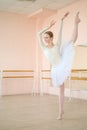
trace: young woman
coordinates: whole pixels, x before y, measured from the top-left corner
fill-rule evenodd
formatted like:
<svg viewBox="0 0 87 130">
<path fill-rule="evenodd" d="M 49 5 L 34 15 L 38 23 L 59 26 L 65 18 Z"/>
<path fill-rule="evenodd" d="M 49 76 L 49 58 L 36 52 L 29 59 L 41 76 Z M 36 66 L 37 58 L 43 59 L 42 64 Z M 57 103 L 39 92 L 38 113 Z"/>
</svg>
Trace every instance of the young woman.
<svg viewBox="0 0 87 130">
<path fill-rule="evenodd" d="M 47 30 L 49 29 L 57 22 L 53 21 L 51 22 L 49 26 L 43 29 L 39 32 L 38 33 L 38 37 L 40 45 L 45 55 L 52 66 L 51 73 L 53 84 L 55 87 L 59 87 L 59 117 L 58 115 L 57 119 L 62 119 L 62 118 L 64 111 L 64 83 L 67 78 L 70 74 L 72 65 L 72 63 L 74 56 L 74 46 L 73 46 L 77 39 L 78 33 L 78 25 L 80 22 L 79 16 L 79 12 L 78 11 L 75 17 L 74 26 L 74 28 L 73 33 L 71 39 L 66 44 L 62 45 L 62 32 L 63 22 L 65 18 L 69 15 L 69 12 L 67 12 L 61 19 L 61 24 L 59 33 L 58 40 L 56 44 L 53 43 L 53 33 L 50 31 Z"/>
</svg>

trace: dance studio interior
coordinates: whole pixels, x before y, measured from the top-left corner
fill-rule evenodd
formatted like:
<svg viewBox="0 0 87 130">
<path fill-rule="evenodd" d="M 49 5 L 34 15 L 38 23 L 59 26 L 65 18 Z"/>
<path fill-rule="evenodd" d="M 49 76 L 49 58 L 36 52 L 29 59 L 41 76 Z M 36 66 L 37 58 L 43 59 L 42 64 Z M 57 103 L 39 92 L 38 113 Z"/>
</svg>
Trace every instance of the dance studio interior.
<svg viewBox="0 0 87 130">
<path fill-rule="evenodd" d="M 87 31 L 87 0 L 7 0 L 0 0 L 0 130 L 61 130 L 87 130 L 87 35 L 86 37 Z M 78 37 L 74 45 L 75 51 L 75 56 L 70 75 L 64 83 L 65 87 L 64 98 L 65 103 L 64 104 L 64 114 L 62 120 L 57 120 L 56 117 L 58 113 L 58 106 L 59 88 L 57 87 L 55 88 L 52 83 L 51 72 L 51 66 L 46 58 L 43 53 L 40 47 L 37 34 L 43 28 L 49 25 L 52 20 L 56 21 L 55 25 L 50 29 L 54 34 L 54 42 L 55 44 L 57 39 L 58 33 L 60 20 L 64 14 L 64 13 L 68 11 L 69 15 L 64 21 L 62 35 L 62 42 L 69 40 L 71 36 L 74 25 L 74 18 L 77 12 L 79 12 L 80 21 L 78 29 Z"/>
</svg>

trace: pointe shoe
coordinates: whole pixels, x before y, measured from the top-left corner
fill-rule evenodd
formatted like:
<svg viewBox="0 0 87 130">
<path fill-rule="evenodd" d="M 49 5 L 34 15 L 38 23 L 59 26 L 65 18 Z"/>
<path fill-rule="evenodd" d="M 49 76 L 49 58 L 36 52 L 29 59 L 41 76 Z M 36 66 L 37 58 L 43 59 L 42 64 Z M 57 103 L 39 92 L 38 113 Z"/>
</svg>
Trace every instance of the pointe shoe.
<svg viewBox="0 0 87 130">
<path fill-rule="evenodd" d="M 62 116 L 64 113 L 64 111 L 60 114 L 59 115 L 56 119 L 58 120 L 62 120 Z"/>
<path fill-rule="evenodd" d="M 62 120 L 62 116 L 59 116 L 55 119 L 59 120 Z"/>
</svg>

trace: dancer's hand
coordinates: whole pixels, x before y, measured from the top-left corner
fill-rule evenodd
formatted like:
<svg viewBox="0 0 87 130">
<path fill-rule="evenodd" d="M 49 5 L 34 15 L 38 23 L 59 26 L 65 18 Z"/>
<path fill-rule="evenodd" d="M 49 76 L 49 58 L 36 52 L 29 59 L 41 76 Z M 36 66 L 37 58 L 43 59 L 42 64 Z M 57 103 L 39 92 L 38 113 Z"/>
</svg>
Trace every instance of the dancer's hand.
<svg viewBox="0 0 87 130">
<path fill-rule="evenodd" d="M 57 22 L 53 20 L 52 20 L 50 23 L 49 28 L 50 28 Z"/>
<path fill-rule="evenodd" d="M 69 14 L 69 12 L 67 12 L 67 14 L 66 12 L 62 18 L 63 21 Z"/>
</svg>

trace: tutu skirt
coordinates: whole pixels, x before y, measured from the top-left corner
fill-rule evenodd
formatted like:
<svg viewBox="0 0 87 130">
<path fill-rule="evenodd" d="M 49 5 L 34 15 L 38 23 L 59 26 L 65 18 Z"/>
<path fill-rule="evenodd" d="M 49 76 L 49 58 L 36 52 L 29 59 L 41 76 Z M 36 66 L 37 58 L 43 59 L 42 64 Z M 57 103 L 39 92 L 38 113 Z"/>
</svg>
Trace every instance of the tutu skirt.
<svg viewBox="0 0 87 130">
<path fill-rule="evenodd" d="M 70 74 L 72 67 L 72 65 L 74 57 L 74 49 L 73 42 L 69 42 L 67 43 L 61 48 L 60 53 L 60 60 L 58 64 L 53 66 L 52 67 L 51 72 L 52 82 L 54 87 L 57 87 L 63 84 L 66 79 L 67 79 Z"/>
</svg>

